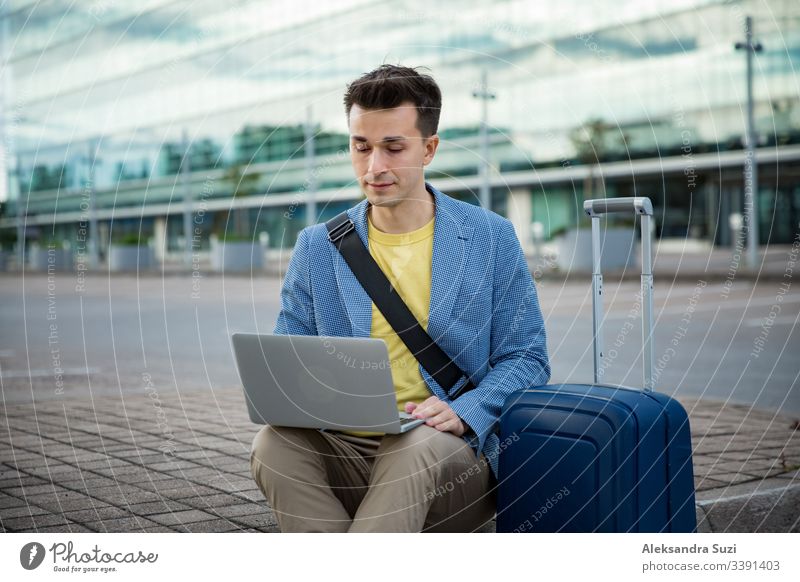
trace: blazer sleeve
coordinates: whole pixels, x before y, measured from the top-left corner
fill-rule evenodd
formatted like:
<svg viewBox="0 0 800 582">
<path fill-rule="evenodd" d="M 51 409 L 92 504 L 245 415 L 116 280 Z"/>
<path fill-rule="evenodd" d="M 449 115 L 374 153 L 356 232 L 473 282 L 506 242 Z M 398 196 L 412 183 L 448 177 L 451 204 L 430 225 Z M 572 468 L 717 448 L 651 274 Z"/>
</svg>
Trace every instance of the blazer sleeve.
<svg viewBox="0 0 800 582">
<path fill-rule="evenodd" d="M 470 426 L 478 440 L 478 452 L 482 451 L 487 437 L 494 431 L 503 405 L 507 397 L 516 390 L 546 384 L 549 380 L 551 372 L 547 351 L 545 330 L 534 282 L 522 249 L 511 222 L 503 218 L 499 232 L 493 279 L 493 301 L 490 337 L 489 371 L 474 389 L 456 398 L 450 405 L 459 417 Z"/>
<path fill-rule="evenodd" d="M 309 233 L 308 228 L 304 228 L 299 234 L 283 282 L 280 295 L 281 303 L 281 309 L 272 332 L 277 335 L 318 335 L 314 314 L 313 300 L 310 282 L 309 259 Z"/>
</svg>

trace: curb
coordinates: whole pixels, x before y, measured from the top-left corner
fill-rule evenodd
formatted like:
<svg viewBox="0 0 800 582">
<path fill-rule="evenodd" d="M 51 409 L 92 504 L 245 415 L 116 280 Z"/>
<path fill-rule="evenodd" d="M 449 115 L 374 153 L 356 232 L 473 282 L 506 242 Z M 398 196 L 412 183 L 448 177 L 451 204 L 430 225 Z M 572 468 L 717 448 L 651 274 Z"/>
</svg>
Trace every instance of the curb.
<svg viewBox="0 0 800 582">
<path fill-rule="evenodd" d="M 796 533 L 800 531 L 800 472 L 796 471 L 785 475 L 719 489 L 713 489 L 697 493 L 697 533 Z M 734 493 L 723 497 L 715 497 L 720 493 Z"/>
<path fill-rule="evenodd" d="M 752 282 L 769 281 L 780 281 L 785 279 L 782 273 L 777 273 L 765 271 L 760 273 L 743 271 L 737 272 L 734 277 L 730 277 L 728 273 L 716 272 L 695 272 L 687 271 L 665 273 L 656 271 L 653 276 L 661 283 L 667 281 L 696 284 L 700 280 L 710 283 L 720 283 L 728 281 L 748 281 Z M 548 273 L 535 278 L 537 282 L 556 283 L 562 283 L 591 282 L 591 273 L 578 273 L 572 272 L 568 274 L 560 275 Z M 618 273 L 607 273 L 603 273 L 604 282 L 615 282 L 619 281 L 640 282 L 640 272 Z"/>
<path fill-rule="evenodd" d="M 784 475 L 744 484 L 698 492 L 696 496 L 697 533 L 800 533 L 800 470 Z M 496 533 L 496 520 L 492 519 L 478 529 L 473 533 Z M 735 494 L 722 497 L 716 495 L 731 492 Z"/>
</svg>

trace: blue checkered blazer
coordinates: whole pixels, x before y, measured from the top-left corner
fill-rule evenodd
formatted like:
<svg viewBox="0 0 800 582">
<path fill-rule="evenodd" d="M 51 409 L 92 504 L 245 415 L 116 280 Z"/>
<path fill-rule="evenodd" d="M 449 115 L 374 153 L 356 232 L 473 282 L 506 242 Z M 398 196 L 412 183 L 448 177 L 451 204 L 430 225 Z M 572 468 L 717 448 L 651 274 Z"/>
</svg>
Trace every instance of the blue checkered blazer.
<svg viewBox="0 0 800 582">
<path fill-rule="evenodd" d="M 505 399 L 515 390 L 548 383 L 551 371 L 548 358 L 544 325 L 533 280 L 511 222 L 491 211 L 449 197 L 426 183 L 426 187 L 435 197 L 435 213 L 430 308 L 427 332 L 470 378 L 476 388 L 452 400 L 420 364 L 419 369 L 432 394 L 447 402 L 471 428 L 462 438 L 478 453 L 483 452 L 496 478 L 501 447 L 498 435 L 498 418 Z M 273 333 L 282 334 L 358 337 L 370 337 L 372 302 L 341 255 L 329 240 L 326 226 L 321 223 L 304 228 L 300 233 L 282 285 L 281 308 Z M 363 243 L 368 246 L 367 199 L 347 210 Z M 467 380 L 465 376 L 449 392 L 454 393 Z"/>
</svg>

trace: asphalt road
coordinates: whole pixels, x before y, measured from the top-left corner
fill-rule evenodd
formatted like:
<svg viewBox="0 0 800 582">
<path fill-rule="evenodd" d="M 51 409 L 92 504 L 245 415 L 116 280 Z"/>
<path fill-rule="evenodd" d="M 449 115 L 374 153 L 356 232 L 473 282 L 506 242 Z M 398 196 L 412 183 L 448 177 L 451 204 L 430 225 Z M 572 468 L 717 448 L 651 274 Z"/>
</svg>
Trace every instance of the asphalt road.
<svg viewBox="0 0 800 582">
<path fill-rule="evenodd" d="M 234 331 L 271 332 L 279 308 L 279 278 L 152 276 L 148 277 L 88 275 L 82 281 L 75 273 L 58 273 L 49 280 L 46 273 L 0 276 L 0 386 L 5 403 L 62 398 L 90 398 L 95 395 L 155 389 L 160 393 L 212 390 L 239 385 L 229 338 Z M 800 332 L 800 286 L 774 281 L 757 283 L 741 281 L 729 288 L 720 283 L 655 285 L 656 390 L 666 393 L 748 404 L 756 408 L 800 416 Z M 588 283 L 544 281 L 538 282 L 539 299 L 545 318 L 554 382 L 589 382 L 592 377 L 591 320 L 591 291 Z M 607 314 L 604 331 L 606 345 L 605 382 L 641 387 L 641 328 L 636 301 L 637 283 L 607 283 L 605 291 Z"/>
</svg>

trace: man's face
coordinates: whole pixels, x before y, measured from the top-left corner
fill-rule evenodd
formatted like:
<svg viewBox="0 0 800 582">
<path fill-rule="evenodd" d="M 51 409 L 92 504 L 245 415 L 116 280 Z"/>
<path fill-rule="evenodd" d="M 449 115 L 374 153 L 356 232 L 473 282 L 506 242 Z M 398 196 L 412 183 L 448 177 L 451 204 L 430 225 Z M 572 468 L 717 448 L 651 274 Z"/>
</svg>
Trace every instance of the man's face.
<svg viewBox="0 0 800 582">
<path fill-rule="evenodd" d="M 398 107 L 381 110 L 365 109 L 357 105 L 352 106 L 349 119 L 351 161 L 362 190 L 371 204 L 378 206 L 396 206 L 413 197 L 418 196 L 421 190 L 427 196 L 424 186 L 423 168 L 432 160 L 439 142 L 438 134 L 424 138 L 416 126 L 418 113 L 412 102 L 404 102 Z"/>
</svg>

